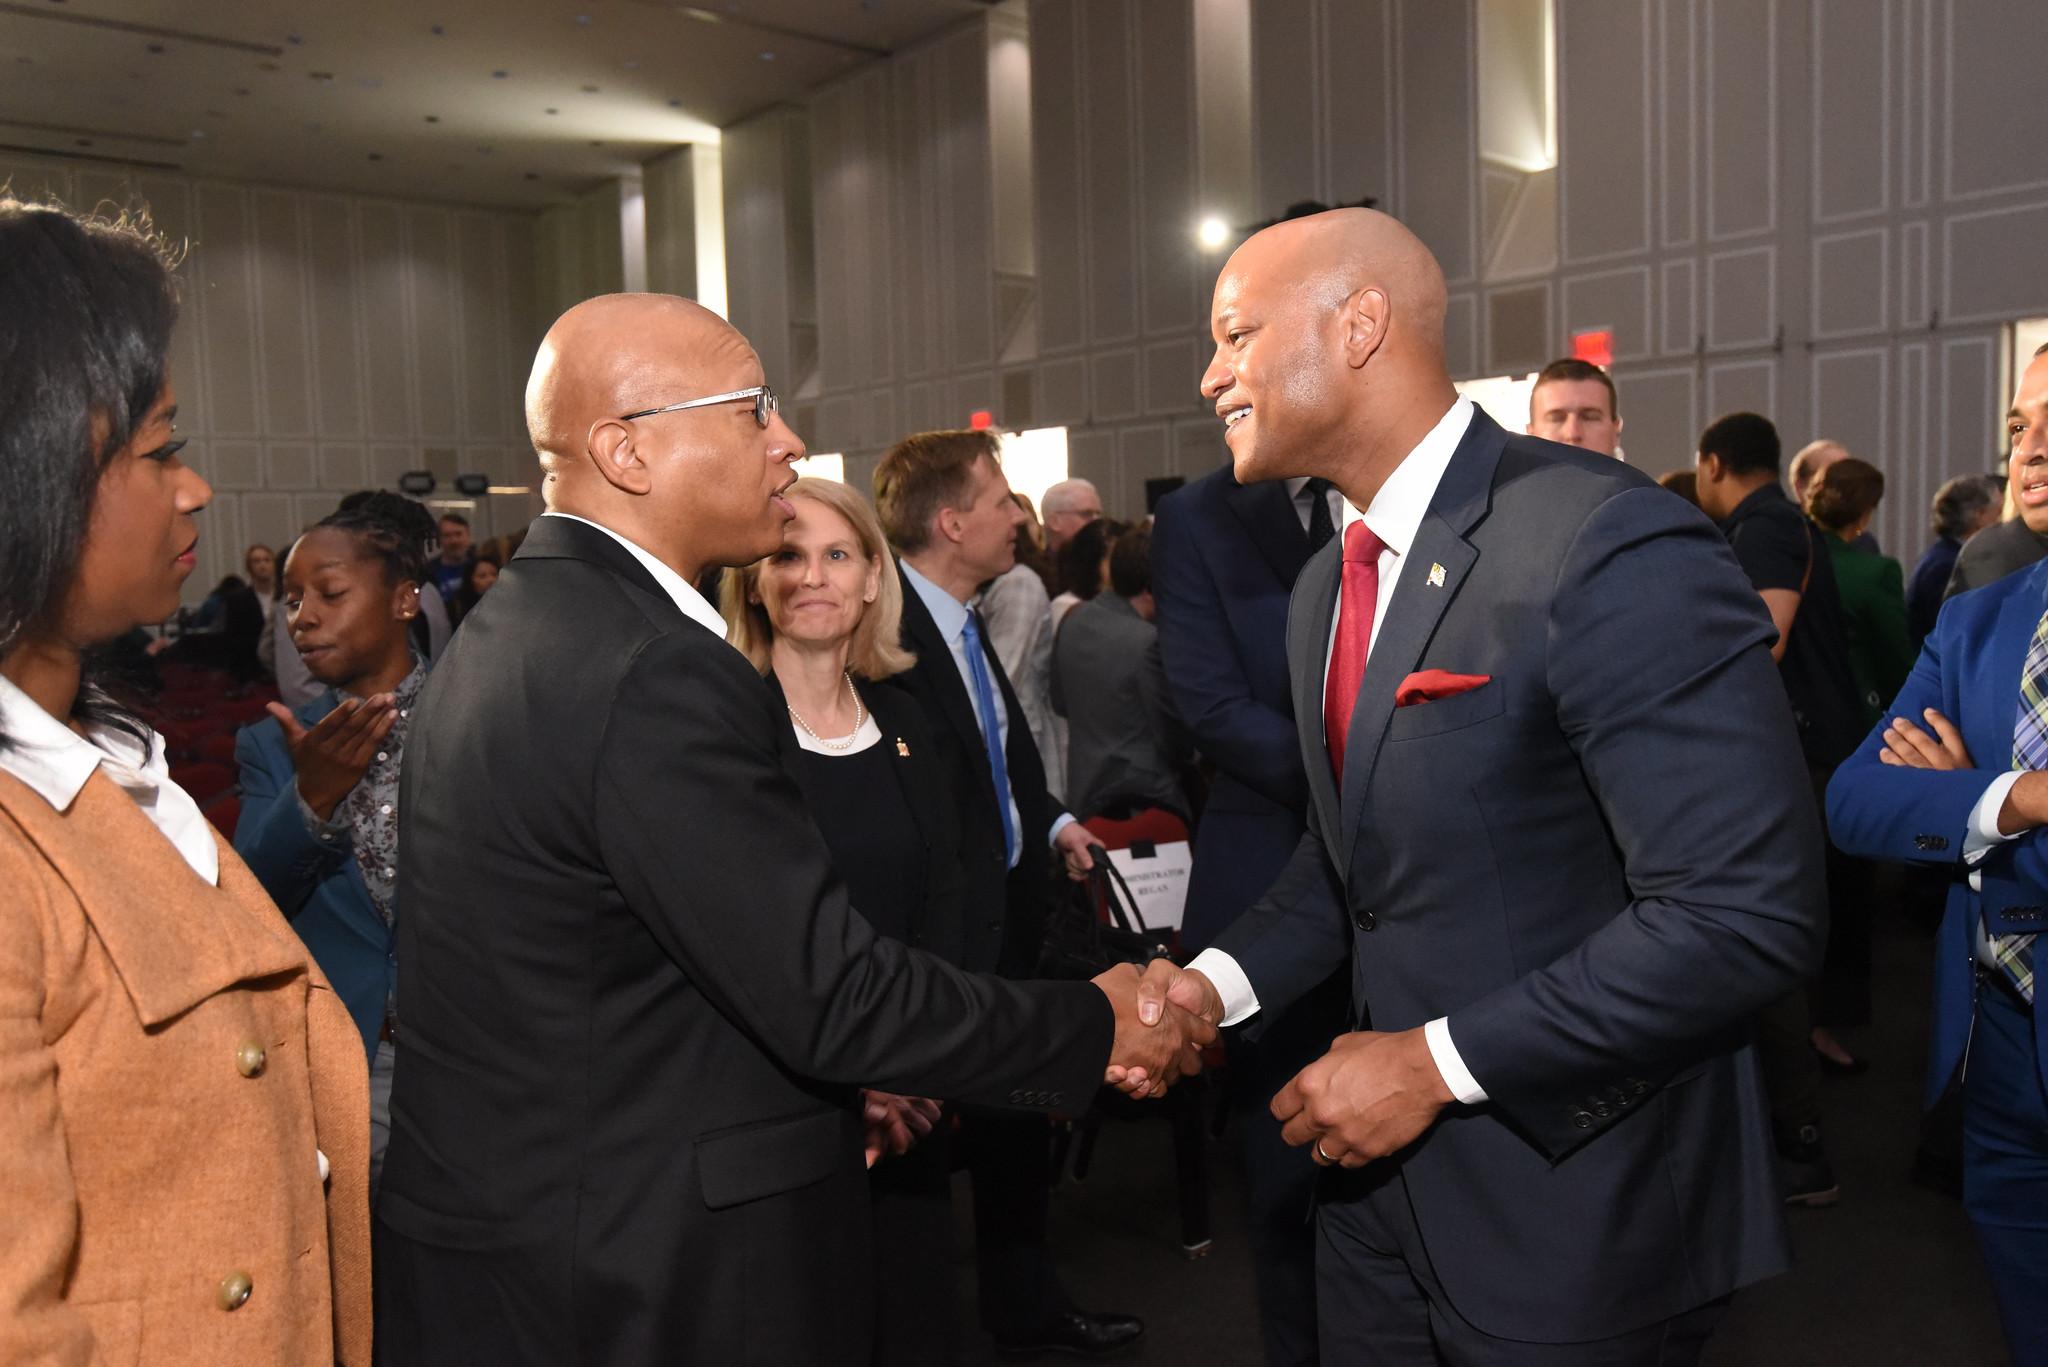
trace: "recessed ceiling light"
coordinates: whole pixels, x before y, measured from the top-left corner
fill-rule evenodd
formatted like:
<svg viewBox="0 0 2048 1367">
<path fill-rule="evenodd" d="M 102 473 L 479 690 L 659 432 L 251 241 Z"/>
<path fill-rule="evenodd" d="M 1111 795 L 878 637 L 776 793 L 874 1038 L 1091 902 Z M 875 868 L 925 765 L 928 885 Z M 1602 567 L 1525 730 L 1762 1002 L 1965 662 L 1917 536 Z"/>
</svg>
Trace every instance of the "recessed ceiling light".
<svg viewBox="0 0 2048 1367">
<path fill-rule="evenodd" d="M 434 36 L 445 36 L 445 27 L 441 24 L 437 23 L 430 26 L 430 33 Z"/>
<path fill-rule="evenodd" d="M 440 120 L 439 116 L 431 114 L 424 116 L 425 122 L 432 124 L 438 124 Z"/>
<path fill-rule="evenodd" d="M 771 50 L 761 50 L 758 55 L 760 60 L 764 62 L 771 62 L 776 60 L 776 53 Z"/>
<path fill-rule="evenodd" d="M 592 22 L 591 17 L 587 14 L 580 14 L 575 17 L 575 23 L 580 26 L 587 26 Z"/>
<path fill-rule="evenodd" d="M 509 71 L 502 70 L 494 70 L 491 74 L 493 79 L 507 79 L 509 76 Z"/>
<path fill-rule="evenodd" d="M 583 94 L 595 94 L 600 93 L 600 87 L 593 84 L 586 84 L 580 87 Z"/>
<path fill-rule="evenodd" d="M 336 79 L 335 74 L 329 71 L 316 70 L 308 73 L 309 78 L 317 82 L 330 83 Z"/>
<path fill-rule="evenodd" d="M 383 159 L 383 154 L 376 152 L 371 152 L 367 154 L 367 159 L 373 162 L 381 162 Z"/>
<path fill-rule="evenodd" d="M 292 45 L 303 45 L 304 41 L 303 36 L 296 34 L 288 35 L 287 41 Z"/>
<path fill-rule="evenodd" d="M 637 70 L 641 64 L 637 59 L 628 59 L 622 63 L 624 69 L 631 70 Z"/>
<path fill-rule="evenodd" d="M 549 107 L 544 110 L 545 114 L 552 116 L 558 114 L 558 109 L 554 107 Z"/>
<path fill-rule="evenodd" d="M 373 90 L 381 88 L 384 82 L 382 78 L 372 77 L 358 77 L 355 84 L 361 88 Z"/>
<path fill-rule="evenodd" d="M 202 129 L 192 129 L 190 136 L 193 140 L 205 140 L 208 136 L 206 130 Z"/>
<path fill-rule="evenodd" d="M 600 140 L 591 140 L 589 145 L 593 148 L 600 148 L 604 146 L 604 143 Z"/>
<path fill-rule="evenodd" d="M 165 45 L 160 43 L 150 43 L 145 45 L 145 51 L 153 55 L 161 55 L 165 53 L 166 49 Z"/>
<path fill-rule="evenodd" d="M 75 140 L 75 145 L 81 148 L 89 148 L 94 145 L 92 140 L 88 138 L 80 138 Z"/>
<path fill-rule="evenodd" d="M 682 101 L 678 98 L 672 98 L 667 101 L 668 107 L 678 109 L 682 107 Z"/>
<path fill-rule="evenodd" d="M 723 17 L 715 13 L 696 7 L 684 6 L 680 11 L 684 16 L 700 22 L 715 24 L 723 22 Z"/>
<path fill-rule="evenodd" d="M 257 63 L 257 69 L 265 72 L 274 73 L 281 70 L 280 64 L 274 61 L 268 60 Z"/>
<path fill-rule="evenodd" d="M 529 171 L 524 174 L 524 179 L 531 181 L 536 181 L 541 178 L 538 172 Z"/>
<path fill-rule="evenodd" d="M 252 93 L 250 88 L 246 87 L 235 87 L 233 93 L 239 97 L 247 97 Z"/>
</svg>

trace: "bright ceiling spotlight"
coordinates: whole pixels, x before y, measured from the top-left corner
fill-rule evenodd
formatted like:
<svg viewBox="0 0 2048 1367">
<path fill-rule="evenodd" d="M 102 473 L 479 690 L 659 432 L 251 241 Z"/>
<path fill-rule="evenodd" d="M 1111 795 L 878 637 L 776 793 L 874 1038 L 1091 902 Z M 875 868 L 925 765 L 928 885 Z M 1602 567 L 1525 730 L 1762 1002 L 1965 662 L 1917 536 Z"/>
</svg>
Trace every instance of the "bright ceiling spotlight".
<svg viewBox="0 0 2048 1367">
<path fill-rule="evenodd" d="M 1197 229 L 1197 240 L 1202 249 L 1208 251 L 1220 250 L 1229 240 L 1229 225 L 1220 216 L 1208 215 L 1201 220 Z"/>
</svg>

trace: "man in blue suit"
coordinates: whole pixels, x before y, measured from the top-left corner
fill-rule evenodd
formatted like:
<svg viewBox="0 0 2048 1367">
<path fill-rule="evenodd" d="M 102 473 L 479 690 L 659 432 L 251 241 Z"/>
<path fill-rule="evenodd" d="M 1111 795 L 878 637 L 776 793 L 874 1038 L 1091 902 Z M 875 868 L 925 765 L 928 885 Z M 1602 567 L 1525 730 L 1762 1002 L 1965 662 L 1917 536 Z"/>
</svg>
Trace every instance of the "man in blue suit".
<svg viewBox="0 0 2048 1367">
<path fill-rule="evenodd" d="M 1958 1085 L 1963 1089 L 1964 1201 L 1983 1251 L 2015 1367 L 2048 1365 L 2048 1041 L 2034 995 L 2037 936 L 2048 927 L 2048 672 L 2048 561 L 1950 600 L 1885 721 L 1837 772 L 1828 790 L 1829 827 L 1841 848 L 1861 857 L 1944 863 L 1967 875 L 1952 884 L 1935 954 L 1936 990 L 1928 1092 L 1930 1104 Z M 2008 420 L 2010 476 L 2023 521 L 2036 534 L 2048 533 L 2048 346 L 2024 370 Z"/>
<path fill-rule="evenodd" d="M 1228 465 L 1162 499 L 1154 516 L 1152 571 L 1162 661 L 1172 703 L 1216 775 L 1194 839 L 1194 858 L 1183 922 L 1183 944 L 1190 953 L 1205 947 L 1273 884 L 1305 832 L 1308 792 L 1287 676 L 1286 621 L 1288 595 L 1307 558 L 1331 539 L 1343 503 L 1327 480 L 1299 478 L 1240 486 Z M 1348 974 L 1340 972 L 1250 1038 L 1232 1038 L 1228 1081 L 1246 1173 L 1262 1335 L 1269 1367 L 1317 1362 L 1313 1228 L 1302 1218 L 1312 1199 L 1316 1169 L 1303 1153 L 1286 1145 L 1266 1103 L 1343 1028 L 1349 993 Z"/>
<path fill-rule="evenodd" d="M 1819 822 L 1785 695 L 1773 672 L 1770 621 L 1711 523 L 1633 469 L 1603 456 L 1504 431 L 1455 392 L 1444 357 L 1445 280 L 1429 250 L 1388 216 L 1353 208 L 1277 225 L 1239 247 L 1217 281 L 1204 394 L 1216 407 L 1241 480 L 1322 475 L 1346 495 L 1344 528 L 1304 569 L 1291 599 L 1287 643 L 1296 730 L 1311 793 L 1308 831 L 1273 889 L 1185 969 L 1155 963 L 1146 983 L 1214 1021 L 1234 1022 L 1296 1000 L 1341 965 L 1351 970 L 1356 1022 L 1273 1099 L 1286 1138 L 1326 1167 L 1316 1206 L 1321 1354 L 1354 1365 L 1694 1363 L 1733 1291 L 1787 1266 L 1763 1093 L 1745 1028 L 1749 1016 L 1811 973 L 1825 941 Z"/>
</svg>

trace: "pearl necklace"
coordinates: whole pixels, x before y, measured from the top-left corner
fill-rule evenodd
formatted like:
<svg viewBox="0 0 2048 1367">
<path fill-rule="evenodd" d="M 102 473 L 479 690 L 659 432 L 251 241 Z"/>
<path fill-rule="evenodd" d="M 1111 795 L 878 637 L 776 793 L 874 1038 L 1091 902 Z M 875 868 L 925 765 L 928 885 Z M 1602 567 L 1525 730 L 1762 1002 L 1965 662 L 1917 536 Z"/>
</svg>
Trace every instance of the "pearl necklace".
<svg viewBox="0 0 2048 1367">
<path fill-rule="evenodd" d="M 852 748 L 867 720 L 867 715 L 861 699 L 854 685 L 849 671 L 844 673 L 847 690 L 853 702 L 855 715 L 853 731 L 843 739 L 835 741 L 824 738 L 790 705 L 786 704 L 786 709 L 799 728 L 809 735 L 813 741 L 830 751 L 843 752 Z"/>
</svg>

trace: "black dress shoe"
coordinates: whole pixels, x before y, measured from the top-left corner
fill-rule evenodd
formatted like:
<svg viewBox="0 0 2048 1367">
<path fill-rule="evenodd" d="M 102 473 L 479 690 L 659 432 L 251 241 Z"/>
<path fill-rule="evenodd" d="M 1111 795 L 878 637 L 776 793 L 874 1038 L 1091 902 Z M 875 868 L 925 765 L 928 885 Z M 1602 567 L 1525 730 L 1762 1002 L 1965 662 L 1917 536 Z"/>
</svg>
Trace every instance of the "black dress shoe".
<svg viewBox="0 0 2048 1367">
<path fill-rule="evenodd" d="M 1136 1316 L 1069 1311 L 1053 1315 L 1030 1330 L 1016 1335 L 996 1335 L 996 1346 L 1001 1353 L 1012 1356 L 1055 1352 L 1084 1357 L 1106 1357 L 1128 1349 L 1144 1334 L 1144 1323 Z"/>
</svg>

